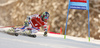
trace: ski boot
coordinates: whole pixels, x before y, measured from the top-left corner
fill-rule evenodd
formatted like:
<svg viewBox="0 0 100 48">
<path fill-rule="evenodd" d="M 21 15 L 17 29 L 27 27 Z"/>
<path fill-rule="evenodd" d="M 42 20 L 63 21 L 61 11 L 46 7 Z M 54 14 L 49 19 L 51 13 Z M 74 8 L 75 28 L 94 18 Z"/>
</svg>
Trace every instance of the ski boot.
<svg viewBox="0 0 100 48">
<path fill-rule="evenodd" d="M 34 32 L 31 30 L 28 31 L 32 32 L 27 36 L 35 38 L 37 37 L 35 33 L 36 32 Z"/>
</svg>

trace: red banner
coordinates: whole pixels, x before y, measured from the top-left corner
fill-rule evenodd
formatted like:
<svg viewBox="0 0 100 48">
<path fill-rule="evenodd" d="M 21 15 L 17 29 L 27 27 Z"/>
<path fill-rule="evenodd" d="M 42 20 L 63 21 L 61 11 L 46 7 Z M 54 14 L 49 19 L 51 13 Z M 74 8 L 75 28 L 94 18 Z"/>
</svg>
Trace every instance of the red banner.
<svg viewBox="0 0 100 48">
<path fill-rule="evenodd" d="M 87 3 L 87 0 L 70 0 L 70 2 L 80 2 Z"/>
</svg>

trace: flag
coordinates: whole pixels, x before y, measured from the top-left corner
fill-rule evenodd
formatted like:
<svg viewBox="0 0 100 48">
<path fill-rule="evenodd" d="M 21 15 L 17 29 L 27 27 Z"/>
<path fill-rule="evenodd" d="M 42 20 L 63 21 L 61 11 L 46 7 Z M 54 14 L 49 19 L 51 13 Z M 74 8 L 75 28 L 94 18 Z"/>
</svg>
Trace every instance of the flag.
<svg viewBox="0 0 100 48">
<path fill-rule="evenodd" d="M 72 9 L 78 9 L 85 10 L 89 10 L 89 8 L 87 0 L 69 0 L 69 8 Z"/>
</svg>

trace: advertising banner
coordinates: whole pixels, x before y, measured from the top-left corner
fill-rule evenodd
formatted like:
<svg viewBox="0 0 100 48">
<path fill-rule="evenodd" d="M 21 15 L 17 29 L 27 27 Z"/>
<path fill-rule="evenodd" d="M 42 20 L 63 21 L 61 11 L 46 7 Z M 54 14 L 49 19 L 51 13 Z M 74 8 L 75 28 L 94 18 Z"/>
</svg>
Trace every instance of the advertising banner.
<svg viewBox="0 0 100 48">
<path fill-rule="evenodd" d="M 70 1 L 69 4 L 70 9 L 79 9 L 84 10 L 88 10 L 88 6 L 89 8 L 87 0 L 68 0 Z"/>
</svg>

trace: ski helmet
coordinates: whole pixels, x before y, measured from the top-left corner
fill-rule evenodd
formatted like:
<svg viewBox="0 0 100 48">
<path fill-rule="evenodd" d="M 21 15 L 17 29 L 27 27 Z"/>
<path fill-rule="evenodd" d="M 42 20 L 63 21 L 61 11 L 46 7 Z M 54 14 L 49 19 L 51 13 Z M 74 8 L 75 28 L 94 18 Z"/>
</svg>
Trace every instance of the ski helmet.
<svg viewBox="0 0 100 48">
<path fill-rule="evenodd" d="M 42 17 L 42 18 L 47 19 L 49 18 L 49 13 L 47 12 L 43 12 Z"/>
</svg>

